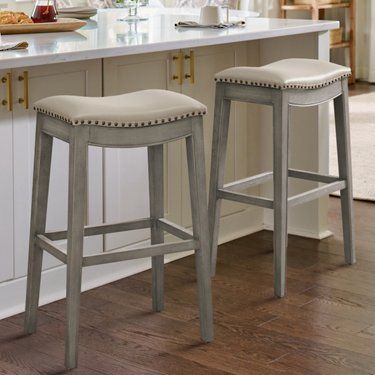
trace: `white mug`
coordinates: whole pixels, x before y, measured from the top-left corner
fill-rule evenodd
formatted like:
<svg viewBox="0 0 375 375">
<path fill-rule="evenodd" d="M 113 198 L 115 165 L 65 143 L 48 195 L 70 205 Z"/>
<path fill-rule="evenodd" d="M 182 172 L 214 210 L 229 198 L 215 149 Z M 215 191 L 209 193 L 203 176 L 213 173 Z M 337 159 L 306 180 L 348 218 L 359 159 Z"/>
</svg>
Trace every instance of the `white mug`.
<svg viewBox="0 0 375 375">
<path fill-rule="evenodd" d="M 214 25 L 218 24 L 222 22 L 221 8 L 218 6 L 205 6 L 201 8 L 200 14 L 200 18 L 199 23 L 202 25 Z"/>
</svg>

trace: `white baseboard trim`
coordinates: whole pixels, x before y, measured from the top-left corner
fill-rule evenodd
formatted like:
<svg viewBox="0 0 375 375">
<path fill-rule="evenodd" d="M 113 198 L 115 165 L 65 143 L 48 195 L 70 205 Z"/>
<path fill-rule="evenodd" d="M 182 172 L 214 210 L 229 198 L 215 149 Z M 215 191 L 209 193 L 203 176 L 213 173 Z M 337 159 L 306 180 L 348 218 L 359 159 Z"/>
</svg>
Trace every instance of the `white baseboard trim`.
<svg viewBox="0 0 375 375">
<path fill-rule="evenodd" d="M 288 227 L 288 234 L 294 235 L 302 237 L 321 240 L 329 237 L 333 235 L 332 231 L 326 230 L 318 232 L 305 230 L 298 228 Z M 269 224 L 264 224 L 263 227 L 264 230 L 268 230 L 273 231 L 273 225 Z"/>
<path fill-rule="evenodd" d="M 89 267 L 83 269 L 82 287 L 82 291 L 89 290 L 144 271 L 151 268 L 150 258 L 128 261 Z M 263 217 L 252 207 L 240 212 L 223 218 L 221 222 L 221 230 L 220 243 L 228 242 L 237 238 L 251 234 L 264 229 L 262 221 Z M 21 277 L 0 284 L 0 320 L 25 311 L 26 281 L 26 277 Z M 40 305 L 44 305 L 65 298 L 66 266 L 62 265 L 42 272 L 42 276 L 40 298 Z M 165 256 L 165 262 L 168 263 L 186 256 L 191 255 L 194 251 L 188 251 L 183 253 L 169 254 Z"/>
</svg>

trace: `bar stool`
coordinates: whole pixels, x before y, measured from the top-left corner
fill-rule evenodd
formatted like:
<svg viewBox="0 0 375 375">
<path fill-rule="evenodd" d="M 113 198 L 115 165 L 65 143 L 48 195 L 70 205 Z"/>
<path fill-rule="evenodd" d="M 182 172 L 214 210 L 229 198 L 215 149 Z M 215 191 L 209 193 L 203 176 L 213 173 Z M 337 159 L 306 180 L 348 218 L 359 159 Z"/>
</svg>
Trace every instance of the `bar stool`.
<svg viewBox="0 0 375 375">
<path fill-rule="evenodd" d="M 30 334 L 36 331 L 43 249 L 67 264 L 67 322 L 65 363 L 68 370 L 77 366 L 80 299 L 82 267 L 139 258 L 152 257 L 152 295 L 154 311 L 161 311 L 163 307 L 164 254 L 195 250 L 196 267 L 200 310 L 200 327 L 202 339 L 207 343 L 213 340 L 213 328 L 207 208 L 206 187 L 204 166 L 203 117 L 207 108 L 198 101 L 183 95 L 164 90 L 145 90 L 127 94 L 109 97 L 54 96 L 38 101 L 35 105 L 37 116 L 29 259 L 27 283 L 25 330 Z M 150 217 L 129 222 L 84 227 L 87 174 L 87 157 L 88 145 L 107 147 L 148 147 L 149 196 L 150 200 Z M 186 139 L 193 225 L 192 232 L 165 219 L 163 197 L 163 144 L 182 138 Z M 69 143 L 69 168 L 68 231 L 46 232 L 46 217 L 53 137 Z M 85 236 L 139 229 L 151 228 L 151 246 L 134 250 L 110 252 L 87 256 L 83 256 L 83 240 Z M 183 240 L 164 244 L 164 231 L 178 237 Z M 67 238 L 67 251 L 62 250 L 54 241 Z"/>
<path fill-rule="evenodd" d="M 306 59 L 286 59 L 260 67 L 236 67 L 227 69 L 215 75 L 216 89 L 209 206 L 209 220 L 211 239 L 211 273 L 215 276 L 221 199 L 225 199 L 258 206 L 274 210 L 274 232 L 273 236 L 274 256 L 274 288 L 276 296 L 281 297 L 285 295 L 286 279 L 287 217 L 288 208 L 306 202 L 335 191 L 341 191 L 341 202 L 345 257 L 346 263 L 351 264 L 355 263 L 355 253 L 353 233 L 352 196 L 352 181 L 348 106 L 348 87 L 347 78 L 351 73 L 349 68 L 323 61 Z M 273 106 L 273 172 L 267 172 L 224 185 L 225 159 L 231 101 L 250 102 Z M 294 106 L 314 106 L 333 99 L 334 103 L 339 169 L 339 177 L 325 175 L 288 168 L 289 107 Z M 303 179 L 326 184 L 307 192 L 288 198 L 288 177 Z M 244 194 L 239 191 L 273 179 L 274 200 Z"/>
</svg>

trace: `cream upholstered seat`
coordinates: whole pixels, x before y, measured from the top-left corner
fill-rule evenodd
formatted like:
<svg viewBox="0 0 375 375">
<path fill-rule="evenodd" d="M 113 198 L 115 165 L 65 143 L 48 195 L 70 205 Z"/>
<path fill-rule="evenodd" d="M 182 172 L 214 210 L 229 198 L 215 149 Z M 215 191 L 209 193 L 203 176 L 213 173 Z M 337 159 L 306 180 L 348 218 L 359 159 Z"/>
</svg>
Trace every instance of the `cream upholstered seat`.
<svg viewBox="0 0 375 375">
<path fill-rule="evenodd" d="M 206 107 L 199 102 L 191 98 L 181 94 L 165 90 L 150 89 L 121 95 L 104 97 L 89 97 L 62 95 L 49 97 L 38 101 L 34 104 L 34 109 L 40 112 L 59 119 L 73 125 L 93 125 L 111 127 L 143 127 L 171 122 L 188 117 L 202 115 L 206 113 Z"/>
<path fill-rule="evenodd" d="M 291 88 L 298 89 L 313 89 L 329 85 L 345 77 L 350 76 L 351 72 L 350 68 L 324 61 L 309 59 L 293 58 L 281 60 L 267 65 L 259 67 L 235 67 L 224 70 L 215 75 L 215 80 L 221 82 L 228 82 L 254 86 L 259 86 L 280 89 L 287 89 Z"/>
</svg>

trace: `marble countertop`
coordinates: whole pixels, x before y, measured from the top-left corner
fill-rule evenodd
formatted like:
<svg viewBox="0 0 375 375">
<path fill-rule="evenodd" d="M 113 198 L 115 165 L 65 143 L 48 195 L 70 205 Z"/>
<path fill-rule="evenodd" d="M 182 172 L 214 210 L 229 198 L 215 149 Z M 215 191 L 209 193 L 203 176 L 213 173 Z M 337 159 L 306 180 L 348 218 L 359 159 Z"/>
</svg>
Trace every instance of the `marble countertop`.
<svg viewBox="0 0 375 375">
<path fill-rule="evenodd" d="M 145 9 L 140 10 L 150 19 L 133 25 L 117 20 L 126 15 L 126 10 L 114 9 L 100 10 L 96 16 L 89 20 L 85 27 L 75 32 L 13 35 L 1 36 L 4 42 L 21 40 L 29 42 L 29 48 L 24 50 L 0 52 L 0 69 L 4 69 L 53 63 L 109 57 L 205 46 L 261 39 L 280 36 L 324 31 L 340 27 L 338 21 L 320 21 L 288 19 L 255 18 L 256 14 L 249 12 L 231 11 L 231 20 L 246 19 L 246 27 L 223 29 L 177 29 L 174 25 L 177 21 L 190 20 L 198 20 L 197 10 L 177 9 L 169 8 Z"/>
</svg>

